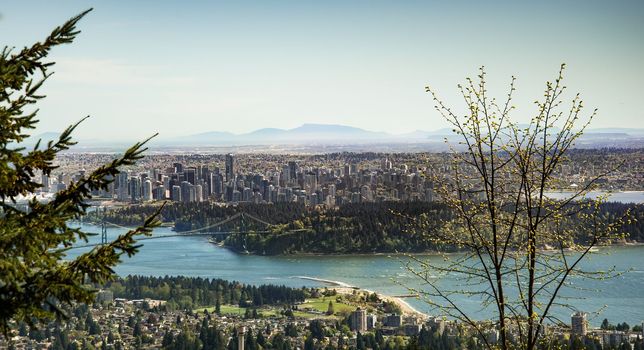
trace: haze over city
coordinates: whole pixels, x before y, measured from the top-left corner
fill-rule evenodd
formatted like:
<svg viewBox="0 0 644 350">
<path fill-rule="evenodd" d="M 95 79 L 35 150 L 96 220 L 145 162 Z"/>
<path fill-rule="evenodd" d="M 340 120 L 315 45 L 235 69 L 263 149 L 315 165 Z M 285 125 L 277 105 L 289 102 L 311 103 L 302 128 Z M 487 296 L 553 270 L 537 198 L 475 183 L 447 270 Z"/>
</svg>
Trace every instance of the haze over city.
<svg viewBox="0 0 644 350">
<path fill-rule="evenodd" d="M 511 1 L 401 2 L 370 1 L 344 2 L 225 2 L 115 1 L 91 3 L 86 1 L 14 1 L 5 3 L 0 10 L 0 31 L 6 44 L 20 47 L 44 38 L 43 34 L 73 14 L 95 6 L 82 28 L 83 34 L 74 44 L 54 51 L 56 77 L 43 88 L 48 97 L 42 104 L 43 113 L 35 134 L 59 131 L 86 115 L 92 115 L 77 131 L 76 138 L 109 141 L 134 141 L 158 132 L 163 139 L 211 131 L 245 133 L 265 127 L 289 129 L 308 123 L 341 124 L 379 132 L 404 133 L 420 130 L 432 131 L 448 126 L 434 110 L 424 87 L 431 84 L 448 102 L 461 102 L 456 86 L 483 65 L 487 67 L 491 93 L 503 98 L 511 75 L 518 76 L 515 118 L 526 121 L 535 109 L 531 102 L 542 94 L 545 79 L 554 79 L 560 63 L 568 63 L 565 80 L 572 87 L 568 95 L 581 92 L 588 109 L 600 108 L 593 127 L 642 127 L 643 111 L 638 106 L 644 91 L 644 40 L 644 4 L 639 1 L 585 1 L 516 3 Z"/>
</svg>

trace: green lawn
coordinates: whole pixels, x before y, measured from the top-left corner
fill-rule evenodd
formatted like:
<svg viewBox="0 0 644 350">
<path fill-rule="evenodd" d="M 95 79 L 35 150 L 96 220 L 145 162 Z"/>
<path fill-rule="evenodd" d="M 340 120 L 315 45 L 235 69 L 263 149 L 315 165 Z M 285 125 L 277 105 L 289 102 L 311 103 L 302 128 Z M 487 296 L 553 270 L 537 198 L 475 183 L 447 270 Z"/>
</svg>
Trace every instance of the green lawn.
<svg viewBox="0 0 644 350">
<path fill-rule="evenodd" d="M 336 313 L 346 313 L 354 311 L 357 307 L 338 302 L 335 301 L 335 297 L 321 297 L 317 298 L 307 299 L 304 303 L 299 305 L 299 308 L 302 309 L 309 307 L 315 310 L 325 313 L 328 309 L 329 301 L 332 301 L 335 314 Z"/>
<path fill-rule="evenodd" d="M 220 309 L 223 315 L 239 315 L 243 316 L 246 312 L 246 308 L 243 308 L 236 305 L 221 305 Z M 262 316 L 274 316 L 278 313 L 272 309 L 257 309 L 258 313 Z M 193 310 L 193 312 L 198 313 L 202 312 L 206 310 L 210 313 L 215 313 L 215 306 L 210 307 L 203 307 Z"/>
<path fill-rule="evenodd" d="M 340 302 L 336 302 L 334 297 L 321 297 L 317 298 L 307 299 L 304 303 L 299 305 L 299 310 L 294 310 L 294 314 L 296 317 L 307 318 L 326 318 L 337 317 L 338 314 L 345 314 L 354 311 L 357 307 Z M 221 313 L 224 315 L 236 315 L 243 316 L 247 309 L 234 305 L 221 305 Z M 262 316 L 269 317 L 279 315 L 279 310 L 271 308 L 264 308 L 256 310 Z M 209 307 L 201 307 L 192 311 L 196 313 L 200 313 L 206 310 L 210 313 L 215 313 L 215 307 L 211 306 Z M 325 314 L 328 308 L 329 301 L 333 302 L 335 314 L 334 316 L 328 316 Z M 308 308 L 321 312 L 321 314 L 308 312 L 303 309 Z"/>
</svg>

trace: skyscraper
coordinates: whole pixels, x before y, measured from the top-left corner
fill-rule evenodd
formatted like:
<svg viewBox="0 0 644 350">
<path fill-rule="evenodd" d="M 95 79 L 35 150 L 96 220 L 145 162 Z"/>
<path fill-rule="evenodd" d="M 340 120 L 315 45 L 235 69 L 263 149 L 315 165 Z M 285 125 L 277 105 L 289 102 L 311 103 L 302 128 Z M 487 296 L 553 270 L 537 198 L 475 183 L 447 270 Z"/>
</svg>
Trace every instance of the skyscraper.
<svg viewBox="0 0 644 350">
<path fill-rule="evenodd" d="M 185 181 L 188 181 L 190 184 L 195 185 L 196 185 L 197 181 L 197 169 L 194 167 L 187 167 L 189 168 L 185 168 L 184 171 Z"/>
<path fill-rule="evenodd" d="M 225 156 L 225 181 L 228 182 L 234 179 L 234 156 L 231 152 Z"/>
</svg>

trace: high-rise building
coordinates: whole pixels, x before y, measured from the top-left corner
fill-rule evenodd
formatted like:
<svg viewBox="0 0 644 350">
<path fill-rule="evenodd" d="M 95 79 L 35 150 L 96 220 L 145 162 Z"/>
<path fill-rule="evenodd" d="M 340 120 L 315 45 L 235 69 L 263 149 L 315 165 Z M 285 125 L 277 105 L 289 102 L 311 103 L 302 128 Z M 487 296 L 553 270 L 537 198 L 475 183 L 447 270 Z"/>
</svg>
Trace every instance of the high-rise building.
<svg viewBox="0 0 644 350">
<path fill-rule="evenodd" d="M 350 314 L 350 326 L 351 330 L 358 332 L 363 332 L 367 331 L 367 314 L 366 310 L 363 310 L 359 308 Z"/>
<path fill-rule="evenodd" d="M 400 327 L 402 324 L 402 316 L 397 314 L 392 314 L 386 316 L 383 321 L 383 325 L 389 327 Z"/>
<path fill-rule="evenodd" d="M 587 334 L 587 314 L 582 312 L 577 312 L 572 315 L 571 320 L 571 330 L 573 335 L 577 335 L 584 336 Z"/>
<path fill-rule="evenodd" d="M 242 200 L 246 202 L 252 201 L 253 191 L 251 188 L 247 187 L 245 187 L 242 192 Z"/>
<path fill-rule="evenodd" d="M 335 197 L 336 195 L 336 186 L 333 184 L 332 184 L 328 186 L 328 194 L 331 196 Z"/>
<path fill-rule="evenodd" d="M 142 190 L 141 178 L 137 176 L 132 176 L 129 181 L 130 197 L 131 201 L 133 202 L 137 202 L 141 200 Z"/>
<path fill-rule="evenodd" d="M 189 167 L 184 170 L 185 181 L 188 181 L 190 184 L 195 185 L 197 180 L 197 169 L 193 167 Z"/>
<path fill-rule="evenodd" d="M 297 173 L 298 167 L 296 162 L 294 161 L 289 161 L 288 164 L 288 179 L 291 181 L 295 181 L 297 178 Z"/>
<path fill-rule="evenodd" d="M 315 173 L 310 172 L 305 175 L 304 180 L 304 186 L 305 190 L 309 193 L 311 193 L 317 189 L 317 177 Z"/>
<path fill-rule="evenodd" d="M 205 180 L 209 172 L 208 169 L 208 167 L 209 166 L 200 164 L 196 166 L 196 170 L 197 180 Z"/>
<path fill-rule="evenodd" d="M 233 180 L 234 178 L 234 156 L 231 152 L 225 156 L 225 181 L 228 182 Z"/>
<path fill-rule="evenodd" d="M 42 187 L 41 191 L 44 192 L 49 192 L 50 190 L 50 180 L 48 175 L 44 174 L 42 174 L 41 179 Z"/>
<path fill-rule="evenodd" d="M 171 200 L 173 201 L 177 201 L 177 202 L 182 200 L 181 195 L 181 187 L 177 185 L 173 185 L 175 186 L 172 186 L 171 195 Z"/>
<path fill-rule="evenodd" d="M 373 314 L 369 314 L 367 317 L 367 327 L 369 330 L 377 328 L 376 327 L 377 319 L 377 315 Z"/>
<path fill-rule="evenodd" d="M 156 187 L 155 187 L 152 192 L 153 192 L 153 199 L 156 200 L 164 200 L 166 197 L 166 189 L 164 185 L 160 185 Z"/>
<path fill-rule="evenodd" d="M 237 346 L 237 350 L 244 350 L 245 344 L 245 336 L 246 328 L 243 326 L 239 326 L 237 329 L 237 338 L 238 342 Z"/>
<path fill-rule="evenodd" d="M 142 200 L 145 201 L 151 201 L 153 200 L 152 187 L 152 183 L 150 179 L 146 179 L 143 183 L 142 188 Z"/>
<path fill-rule="evenodd" d="M 180 185 L 181 191 L 181 201 L 185 203 L 191 202 L 195 200 L 190 196 L 194 196 L 194 190 L 192 184 L 191 184 L 187 181 L 182 181 Z"/>
<path fill-rule="evenodd" d="M 431 317 L 427 322 L 429 329 L 439 333 L 439 335 L 442 335 L 445 329 L 445 322 L 442 318 L 436 317 Z"/>
<path fill-rule="evenodd" d="M 224 187 L 223 176 L 217 172 L 211 174 L 211 192 L 210 194 L 215 196 L 215 199 L 220 199 L 221 197 L 224 192 Z"/>
<path fill-rule="evenodd" d="M 116 181 L 118 182 L 117 187 L 117 199 L 120 201 L 126 201 L 128 197 L 128 173 L 126 172 L 120 172 L 117 177 Z"/>
<path fill-rule="evenodd" d="M 241 192 L 237 190 L 233 190 L 232 193 L 232 202 L 240 202 L 242 199 L 242 194 Z"/>
<path fill-rule="evenodd" d="M 161 180 L 165 189 L 170 189 L 171 187 L 170 180 L 171 180 L 169 176 L 163 175 L 162 175 L 160 180 Z"/>
</svg>

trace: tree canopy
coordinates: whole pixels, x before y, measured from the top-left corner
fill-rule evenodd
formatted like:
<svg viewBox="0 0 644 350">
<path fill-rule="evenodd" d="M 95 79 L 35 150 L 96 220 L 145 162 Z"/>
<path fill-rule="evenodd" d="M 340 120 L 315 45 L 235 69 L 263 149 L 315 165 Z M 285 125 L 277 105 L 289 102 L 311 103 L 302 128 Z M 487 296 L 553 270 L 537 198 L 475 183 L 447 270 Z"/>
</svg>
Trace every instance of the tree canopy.
<svg viewBox="0 0 644 350">
<path fill-rule="evenodd" d="M 133 145 L 122 156 L 69 184 L 48 203 L 41 203 L 33 196 L 26 209 L 16 205 L 16 199 L 23 196 L 28 197 L 38 191 L 42 185 L 34 179 L 39 174 L 49 175 L 56 168 L 55 161 L 56 155 L 74 145 L 71 134 L 82 120 L 64 130 L 57 140 L 43 145 L 38 141 L 32 150 L 21 145 L 36 126 L 38 109 L 33 107 L 44 97 L 38 91 L 52 74 L 50 70 L 55 63 L 46 59 L 53 47 L 72 42 L 80 32 L 76 28 L 77 22 L 88 13 L 90 9 L 74 17 L 55 29 L 42 41 L 20 50 L 5 47 L 0 54 L 0 221 L 0 328 L 6 335 L 12 321 L 24 321 L 31 325 L 37 320 L 54 316 L 66 317 L 61 306 L 75 302 L 92 302 L 95 292 L 86 282 L 103 283 L 113 275 L 113 268 L 124 254 L 128 256 L 135 254 L 140 246 L 136 244 L 136 236 L 151 234 L 151 230 L 158 224 L 153 214 L 139 227 L 121 235 L 113 241 L 98 247 L 71 260 L 66 260 L 66 249 L 79 240 L 87 241 L 88 234 L 76 227 L 69 227 L 68 222 L 86 214 L 92 191 L 107 188 L 123 166 L 132 165 L 143 156 L 145 141 Z"/>
<path fill-rule="evenodd" d="M 437 195 L 452 211 L 453 216 L 438 229 L 428 230 L 428 239 L 438 243 L 459 246 L 467 253 L 455 257 L 445 256 L 446 265 L 428 259 L 416 258 L 406 265 L 407 269 L 424 282 L 424 288 L 413 291 L 430 304 L 473 327 L 478 333 L 486 348 L 514 348 L 515 344 L 524 349 L 535 349 L 543 338 L 545 321 L 559 322 L 552 314 L 553 308 L 574 308 L 560 293 L 571 285 L 568 277 L 605 278 L 611 276 L 613 271 L 586 271 L 580 262 L 594 251 L 594 246 L 624 238 L 621 229 L 629 224 L 630 210 L 617 217 L 605 218 L 602 214 L 602 200 L 591 200 L 584 197 L 604 174 L 593 177 L 564 200 L 551 199 L 545 194 L 550 188 L 559 188 L 563 179 L 557 177 L 557 169 L 568 162 L 568 153 L 595 115 L 596 110 L 585 116 L 584 104 L 578 94 L 571 98 L 564 97 L 563 64 L 554 82 L 547 82 L 542 99 L 535 101 L 536 111 L 527 124 L 520 124 L 514 118 L 513 95 L 515 91 L 515 77 L 511 81 L 504 99 L 496 100 L 489 92 L 483 67 L 477 77 L 459 86 L 465 107 L 461 110 L 447 106 L 430 87 L 426 88 L 432 95 L 436 110 L 452 125 L 454 133 L 459 136 L 461 152 L 454 151 L 450 177 L 437 173 L 432 177 Z M 456 293 L 480 300 L 483 307 L 495 310 L 499 344 L 490 343 L 485 335 L 485 325 L 476 322 L 453 298 Z M 458 286 L 448 289 L 438 283 L 434 277 L 447 274 L 456 277 L 460 282 Z M 429 228 L 436 223 L 421 218 Z M 570 107 L 563 107 L 567 99 Z"/>
</svg>

